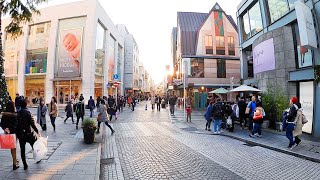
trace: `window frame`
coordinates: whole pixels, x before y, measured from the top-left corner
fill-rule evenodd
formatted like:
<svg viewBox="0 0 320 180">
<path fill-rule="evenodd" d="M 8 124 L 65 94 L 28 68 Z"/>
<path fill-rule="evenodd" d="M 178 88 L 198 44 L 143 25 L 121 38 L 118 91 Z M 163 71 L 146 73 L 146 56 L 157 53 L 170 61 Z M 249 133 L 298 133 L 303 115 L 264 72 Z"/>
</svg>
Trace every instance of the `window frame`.
<svg viewBox="0 0 320 180">
<path fill-rule="evenodd" d="M 216 54 L 219 55 L 226 55 L 226 51 L 225 48 L 226 50 L 225 36 L 215 36 L 216 38 Z M 223 39 L 223 43 L 221 43 L 221 39 Z M 221 52 L 223 51 L 223 53 L 219 53 Z"/>
<path fill-rule="evenodd" d="M 249 39 L 255 35 L 259 33 L 264 29 L 263 25 L 263 21 L 262 17 L 261 10 L 260 2 L 258 0 L 256 3 L 249 8 L 242 12 L 242 15 L 240 16 L 241 26 L 240 24 L 242 36 L 241 39 L 242 37 L 242 42 L 243 42 Z M 252 29 L 253 31 L 251 24 L 250 11 L 256 4 L 257 6 L 257 3 L 260 11 L 260 16 L 262 24 L 262 28 L 258 33 L 257 31 L 254 35 L 252 32 Z M 242 18 L 246 15 L 248 15 L 249 24 L 249 28 L 250 30 L 247 37 L 245 39 L 244 36 L 244 18 Z"/>
<path fill-rule="evenodd" d="M 211 35 L 205 35 L 205 50 L 206 52 L 204 53 L 209 54 L 213 54 L 213 36 Z M 210 45 L 210 37 L 211 39 L 211 46 L 207 46 L 209 43 Z"/>
<path fill-rule="evenodd" d="M 235 38 L 232 36 L 227 36 L 228 48 L 228 55 L 231 56 L 229 55 L 234 56 L 235 56 Z M 231 41 L 231 39 L 233 42 L 233 47 Z M 233 51 L 233 54 L 229 53 Z M 229 42 L 230 39 L 230 44 Z"/>
<path fill-rule="evenodd" d="M 226 78 L 226 60 L 224 59 L 218 59 L 216 60 L 217 64 L 217 78 L 221 79 L 222 78 Z M 219 67 L 221 67 L 221 62 L 224 68 L 223 69 L 222 71 Z"/>
</svg>

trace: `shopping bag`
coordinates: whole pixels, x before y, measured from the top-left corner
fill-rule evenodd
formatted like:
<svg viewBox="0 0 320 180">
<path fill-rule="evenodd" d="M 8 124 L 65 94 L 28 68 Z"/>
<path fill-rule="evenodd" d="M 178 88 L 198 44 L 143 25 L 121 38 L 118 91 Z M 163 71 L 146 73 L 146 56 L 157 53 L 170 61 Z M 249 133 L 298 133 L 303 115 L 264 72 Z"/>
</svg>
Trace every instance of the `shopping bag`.
<svg viewBox="0 0 320 180">
<path fill-rule="evenodd" d="M 41 137 L 34 143 L 33 148 L 33 157 L 36 162 L 37 160 L 37 162 L 42 160 L 46 155 L 48 151 L 47 144 L 47 140 L 48 138 Z"/>
<path fill-rule="evenodd" d="M 14 134 L 0 134 L 0 149 L 12 149 L 16 148 L 16 135 Z"/>
</svg>

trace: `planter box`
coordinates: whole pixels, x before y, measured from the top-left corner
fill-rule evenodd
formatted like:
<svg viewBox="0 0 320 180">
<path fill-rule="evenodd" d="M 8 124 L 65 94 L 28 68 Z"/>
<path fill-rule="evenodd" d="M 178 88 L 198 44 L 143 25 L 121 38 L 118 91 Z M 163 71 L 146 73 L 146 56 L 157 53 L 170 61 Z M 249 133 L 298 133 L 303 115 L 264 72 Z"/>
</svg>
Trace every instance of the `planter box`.
<svg viewBox="0 0 320 180">
<path fill-rule="evenodd" d="M 263 129 L 268 129 L 270 124 L 270 120 L 264 120 L 261 126 Z"/>
<path fill-rule="evenodd" d="M 84 142 L 87 144 L 92 144 L 94 142 L 95 136 L 95 129 L 89 129 L 89 130 L 87 129 L 83 129 L 84 138 Z"/>
<path fill-rule="evenodd" d="M 276 122 L 276 130 L 281 131 L 282 131 L 283 127 L 283 126 L 282 122 Z"/>
</svg>

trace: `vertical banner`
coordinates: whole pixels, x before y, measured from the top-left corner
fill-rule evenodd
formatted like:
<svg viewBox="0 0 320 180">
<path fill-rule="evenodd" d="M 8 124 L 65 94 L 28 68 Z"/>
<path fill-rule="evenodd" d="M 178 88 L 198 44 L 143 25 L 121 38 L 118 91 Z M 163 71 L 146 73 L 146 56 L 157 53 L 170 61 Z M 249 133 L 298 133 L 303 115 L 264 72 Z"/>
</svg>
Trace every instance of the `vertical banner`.
<svg viewBox="0 0 320 180">
<path fill-rule="evenodd" d="M 111 81 L 113 80 L 113 76 L 115 68 L 114 69 L 115 65 L 115 53 L 114 42 L 113 40 L 113 44 L 109 44 L 108 61 L 108 80 Z"/>
<path fill-rule="evenodd" d="M 82 44 L 83 28 L 81 27 L 82 28 L 69 29 L 61 30 L 59 35 L 58 54 L 58 62 L 57 73 L 58 77 L 78 77 L 80 76 L 81 54 Z"/>
<path fill-rule="evenodd" d="M 214 15 L 215 29 L 215 35 L 218 36 L 224 36 L 223 18 L 223 13 L 220 11 L 214 11 Z"/>
</svg>

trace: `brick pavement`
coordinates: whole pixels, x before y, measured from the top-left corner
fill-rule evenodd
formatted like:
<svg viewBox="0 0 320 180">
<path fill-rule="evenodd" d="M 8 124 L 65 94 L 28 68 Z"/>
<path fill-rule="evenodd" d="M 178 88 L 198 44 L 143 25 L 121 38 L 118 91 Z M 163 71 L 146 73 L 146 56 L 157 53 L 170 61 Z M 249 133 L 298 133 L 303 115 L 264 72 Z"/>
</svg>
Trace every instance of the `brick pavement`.
<svg viewBox="0 0 320 180">
<path fill-rule="evenodd" d="M 248 136 L 248 130 L 242 130 L 237 124 L 233 133 L 227 131 L 223 131 L 225 132 L 220 135 L 228 136 L 240 140 L 251 143 L 278 151 L 289 154 L 299 157 L 311 160 L 311 161 L 320 162 L 320 142 L 308 140 L 310 138 L 306 135 L 302 135 L 302 142 L 298 146 L 291 150 L 287 148 L 289 142 L 285 135 L 285 132 L 280 132 L 273 130 L 266 129 L 262 131 L 263 138 L 252 138 Z M 183 122 L 183 110 L 177 109 L 174 117 L 169 115 L 172 122 L 178 127 L 183 130 L 188 131 L 193 128 L 192 132 L 197 133 L 214 134 L 204 130 L 205 126 L 205 122 L 203 115 L 206 112 L 202 111 L 194 111 L 192 115 L 192 124 Z M 212 128 L 213 130 L 213 123 Z"/>
<path fill-rule="evenodd" d="M 12 160 L 9 150 L 0 150 L 0 179 L 19 179 L 42 180 L 70 180 L 74 179 L 78 180 L 83 179 L 87 180 L 90 179 L 99 179 L 100 169 L 100 157 L 101 151 L 100 145 L 101 137 L 96 135 L 96 143 L 89 145 L 83 143 L 83 136 L 82 129 L 78 130 L 75 129 L 75 124 L 72 124 L 70 118 L 67 122 L 67 124 L 63 124 L 63 119 L 59 117 L 56 120 L 56 127 L 57 125 L 56 133 L 53 133 L 53 129 L 50 123 L 49 117 L 47 117 L 47 132 L 42 132 L 42 136 L 48 136 L 48 146 L 49 152 L 46 158 L 43 159 L 40 163 L 36 164 L 32 157 L 31 147 L 27 144 L 27 161 L 29 166 L 28 170 L 24 171 L 20 156 L 20 152 L 18 152 L 17 156 L 20 160 L 20 168 L 12 172 Z M 32 108 L 30 110 L 35 114 L 36 109 Z M 64 116 L 65 112 L 60 112 L 59 115 Z"/>
<path fill-rule="evenodd" d="M 176 118 L 168 118 L 168 111 L 166 110 L 159 112 L 149 110 L 145 112 L 143 102 L 134 113 L 127 109 L 122 113 L 117 121 L 112 122 L 112 126 L 115 128 L 116 132 L 112 137 L 107 133 L 106 153 L 108 158 L 113 160 L 108 163 L 104 176 L 100 179 L 210 179 L 317 179 L 320 175 L 320 165 L 317 163 L 273 150 L 241 141 L 225 136 L 213 135 L 200 129 L 200 123 L 187 124 Z"/>
</svg>

